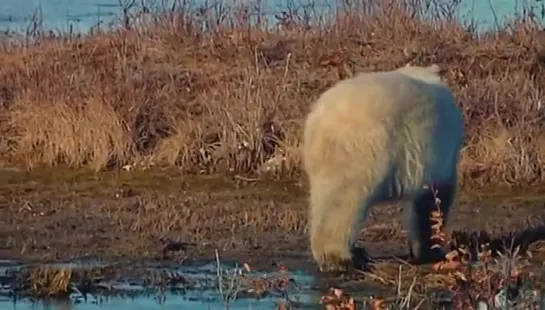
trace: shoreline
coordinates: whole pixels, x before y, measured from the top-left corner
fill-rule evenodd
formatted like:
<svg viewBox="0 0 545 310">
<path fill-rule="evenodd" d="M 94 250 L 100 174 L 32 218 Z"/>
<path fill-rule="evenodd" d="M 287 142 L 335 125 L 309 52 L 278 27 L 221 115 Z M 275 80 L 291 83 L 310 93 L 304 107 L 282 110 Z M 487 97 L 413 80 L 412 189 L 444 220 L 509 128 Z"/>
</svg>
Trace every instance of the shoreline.
<svg viewBox="0 0 545 310">
<path fill-rule="evenodd" d="M 33 21 L 41 20 L 44 33 L 66 34 L 71 33 L 75 35 L 88 35 L 90 31 L 97 30 L 97 26 L 106 31 L 115 29 L 122 26 L 123 16 L 123 8 L 116 2 L 111 4 L 101 4 L 93 5 L 93 12 L 88 11 L 73 14 L 68 7 L 62 18 L 58 17 L 52 19 L 50 15 L 57 14 L 58 10 L 54 10 L 50 8 L 45 9 L 40 6 L 29 8 L 29 12 L 24 16 L 8 10 L 4 17 L 0 17 L 0 31 L 4 36 L 24 38 L 26 32 Z M 504 4 L 511 9 L 503 9 L 496 7 L 490 7 L 490 4 L 484 5 L 487 12 L 484 16 L 476 15 L 475 12 L 483 12 L 483 8 L 475 6 L 475 2 L 471 3 L 462 3 L 456 10 L 456 18 L 464 23 L 476 23 L 478 32 L 482 33 L 495 30 L 493 28 L 500 27 L 505 22 L 515 18 L 525 8 Z M 262 7 L 254 14 L 261 14 L 258 12 L 268 12 L 264 15 L 273 20 L 275 15 L 281 13 L 287 9 L 298 9 L 276 4 Z M 324 16 L 324 14 L 331 14 L 335 8 L 331 5 L 313 3 L 307 5 L 314 15 Z M 141 8 L 138 3 L 129 9 L 129 15 L 139 15 L 150 10 L 150 8 Z M 171 8 L 151 8 L 153 16 L 159 16 Z M 81 11 L 81 6 L 76 9 Z M 521 2 L 519 6 L 525 6 Z M 199 10 L 195 6 L 193 10 Z"/>
</svg>

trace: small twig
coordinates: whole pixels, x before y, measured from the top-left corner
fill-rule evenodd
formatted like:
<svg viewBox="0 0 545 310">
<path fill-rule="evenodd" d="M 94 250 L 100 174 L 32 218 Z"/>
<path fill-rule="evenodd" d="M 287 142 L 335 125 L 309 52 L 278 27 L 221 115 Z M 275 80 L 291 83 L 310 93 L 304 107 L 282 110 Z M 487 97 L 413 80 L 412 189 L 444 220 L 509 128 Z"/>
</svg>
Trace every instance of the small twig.
<svg viewBox="0 0 545 310">
<path fill-rule="evenodd" d="M 221 296 L 223 300 L 224 298 L 222 281 L 222 276 L 221 267 L 220 263 L 218 250 L 216 248 L 215 252 L 216 260 L 216 270 L 218 282 L 219 291 Z"/>
<path fill-rule="evenodd" d="M 416 283 L 417 276 L 415 276 L 409 288 L 407 295 L 402 303 L 402 309 L 403 307 L 407 307 L 409 306 L 412 295 L 413 290 Z"/>
<path fill-rule="evenodd" d="M 398 283 L 397 292 L 397 296 L 401 296 L 401 279 L 402 269 L 402 265 L 399 265 L 398 270 Z"/>
<path fill-rule="evenodd" d="M 240 282 L 236 280 L 238 280 L 238 276 L 240 273 L 240 269 L 236 266 L 230 279 L 228 283 L 227 290 L 224 290 L 223 285 L 224 287 L 223 278 L 223 270 L 221 266 L 218 250 L 216 248 L 215 252 L 216 260 L 216 272 L 218 280 L 218 289 L 222 300 L 225 304 L 226 308 L 229 309 L 229 304 L 234 301 L 237 297 L 240 290 L 241 286 Z"/>
<path fill-rule="evenodd" d="M 237 175 L 235 175 L 234 178 L 237 179 L 245 181 L 254 182 L 259 181 L 259 178 L 248 178 L 243 176 Z"/>
</svg>

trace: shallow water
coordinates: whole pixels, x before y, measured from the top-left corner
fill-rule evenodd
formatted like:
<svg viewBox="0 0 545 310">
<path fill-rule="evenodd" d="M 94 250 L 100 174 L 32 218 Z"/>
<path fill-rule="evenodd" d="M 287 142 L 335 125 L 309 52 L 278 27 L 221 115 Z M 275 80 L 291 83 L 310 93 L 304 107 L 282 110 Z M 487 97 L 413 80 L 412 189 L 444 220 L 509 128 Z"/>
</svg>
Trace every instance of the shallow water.
<svg viewBox="0 0 545 310">
<path fill-rule="evenodd" d="M 75 32 L 87 32 L 90 28 L 99 24 L 103 27 L 107 27 L 111 23 L 119 19 L 121 12 L 120 3 L 130 3 L 131 1 L 125 0 L 121 1 L 117 0 L 19 0 L 17 1 L 4 1 L 0 15 L 0 30 L 7 31 L 24 32 L 32 21 L 32 17 L 35 13 L 42 18 L 44 28 L 49 29 L 66 31 L 71 28 Z M 522 12 L 524 7 L 532 7 L 535 13 L 539 15 L 543 5 L 540 0 L 515 1 L 509 0 L 479 1 L 475 0 L 462 0 L 457 16 L 464 21 L 474 20 L 478 23 L 479 29 L 483 30 L 494 27 L 506 17 L 512 17 L 516 14 Z M 290 7 L 299 7 L 304 6 L 311 7 L 311 11 L 322 13 L 336 6 L 333 2 L 324 0 L 308 0 L 297 2 L 285 0 L 266 0 L 259 2 L 266 14 L 272 17 L 281 10 Z M 165 7 L 170 7 L 175 0 L 166 0 L 156 1 L 144 0 L 145 5 L 153 7 L 165 3 Z M 178 1 L 177 3 L 189 2 L 194 4 L 194 8 L 205 3 L 216 3 L 216 1 L 195 0 L 197 1 Z M 240 3 L 237 1 L 226 0 L 218 2 L 223 4 Z M 133 9 L 139 10 L 140 1 L 136 1 Z M 446 0 L 444 1 L 433 1 L 439 3 L 447 3 L 452 1 Z"/>
<path fill-rule="evenodd" d="M 178 267 L 172 268 L 159 265 L 148 265 L 144 268 L 147 273 L 162 273 L 166 272 L 180 276 L 189 281 L 195 281 L 196 285 L 187 286 L 177 285 L 162 289 L 145 284 L 141 279 L 129 278 L 118 280 L 105 280 L 95 283 L 95 287 L 106 288 L 113 293 L 89 294 L 85 295 L 77 291 L 70 294 L 69 298 L 61 301 L 49 300 L 43 300 L 35 301 L 27 297 L 21 297 L 15 298 L 13 289 L 14 277 L 20 271 L 33 265 L 6 260 L 0 260 L 0 309 L 15 309 L 19 310 L 34 309 L 71 309 L 75 310 L 108 309 L 211 309 L 227 309 L 226 305 L 223 301 L 217 287 L 216 265 L 211 263 L 195 267 Z M 288 298 L 300 304 L 299 308 L 314 308 L 319 307 L 319 292 L 314 289 L 312 276 L 299 272 L 290 271 L 290 276 L 294 281 L 294 285 L 288 289 Z M 277 303 L 288 300 L 281 293 L 270 290 L 268 296 L 259 300 L 255 297 L 241 296 L 229 304 L 229 309 L 274 309 Z M 53 268 L 76 268 L 80 270 L 88 268 L 107 267 L 107 263 L 92 261 L 74 261 L 66 263 L 59 263 L 44 265 Z M 274 277 L 274 273 L 251 272 L 246 274 L 251 277 L 270 276 Z M 221 267 L 229 271 L 233 270 L 234 266 L 226 265 Z"/>
</svg>

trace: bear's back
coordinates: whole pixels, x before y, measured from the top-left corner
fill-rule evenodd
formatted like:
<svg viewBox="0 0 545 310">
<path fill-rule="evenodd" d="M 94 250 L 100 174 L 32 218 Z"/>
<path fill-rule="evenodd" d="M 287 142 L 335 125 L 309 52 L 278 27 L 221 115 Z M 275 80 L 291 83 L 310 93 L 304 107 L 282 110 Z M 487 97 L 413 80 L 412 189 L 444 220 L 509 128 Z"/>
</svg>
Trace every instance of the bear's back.
<svg viewBox="0 0 545 310">
<path fill-rule="evenodd" d="M 423 102 L 433 102 L 425 97 L 435 97 L 437 93 L 442 92 L 446 94 L 450 93 L 447 87 L 440 80 L 435 80 L 432 73 L 426 76 L 426 72 L 393 70 L 391 71 L 363 72 L 350 78 L 339 81 L 322 94 L 318 100 L 313 104 L 311 112 L 318 115 L 329 114 L 326 118 L 332 121 L 331 116 L 335 115 L 348 121 L 353 118 L 357 118 L 362 122 L 364 117 L 360 113 L 366 114 L 375 121 L 386 121 L 396 115 L 402 115 Z"/>
</svg>

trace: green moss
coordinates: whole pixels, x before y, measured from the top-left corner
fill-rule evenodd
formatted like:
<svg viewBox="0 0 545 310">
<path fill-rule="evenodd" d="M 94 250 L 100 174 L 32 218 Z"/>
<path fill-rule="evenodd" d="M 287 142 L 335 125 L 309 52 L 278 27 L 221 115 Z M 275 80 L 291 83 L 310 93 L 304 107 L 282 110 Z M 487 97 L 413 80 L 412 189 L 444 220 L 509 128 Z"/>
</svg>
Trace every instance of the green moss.
<svg viewBox="0 0 545 310">
<path fill-rule="evenodd" d="M 243 195 L 248 195 L 273 198 L 283 196 L 298 196 L 304 194 L 303 190 L 292 182 L 286 181 L 247 181 L 221 175 L 192 176 L 182 175 L 177 169 L 160 170 L 105 172 L 95 172 L 91 170 L 83 169 L 57 168 L 49 168 L 45 169 L 36 169 L 28 172 L 24 171 L 8 170 L 0 171 L 0 192 L 42 191 L 47 192 L 53 191 L 59 194 L 66 193 L 106 194 L 111 195 L 112 191 L 121 186 L 128 187 L 139 192 L 176 193 L 183 191 L 230 194 L 238 196 Z"/>
<path fill-rule="evenodd" d="M 161 169 L 108 172 L 97 172 L 87 169 L 75 169 L 59 167 L 55 168 L 36 169 L 29 172 L 15 169 L 0 169 L 0 193 L 19 193 L 33 191 L 39 191 L 53 193 L 60 195 L 68 193 L 82 193 L 88 195 L 111 195 L 118 187 L 127 187 L 144 194 L 162 193 L 166 194 L 170 193 L 177 194 L 184 191 L 195 192 L 217 193 L 227 198 L 234 199 L 252 197 L 263 199 L 269 199 L 279 202 L 289 202 L 297 198 L 306 197 L 306 189 L 296 185 L 294 181 L 268 180 L 261 180 L 257 181 L 240 178 L 227 177 L 223 175 L 209 175 L 197 176 L 183 175 L 178 169 Z M 459 201 L 469 203 L 484 201 L 488 203 L 511 203 L 515 204 L 534 203 L 545 200 L 545 185 L 522 188 L 490 186 L 484 189 L 464 190 L 460 192 Z"/>
</svg>

